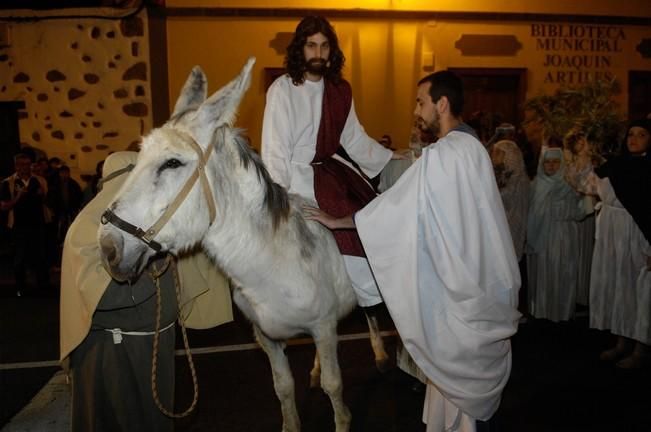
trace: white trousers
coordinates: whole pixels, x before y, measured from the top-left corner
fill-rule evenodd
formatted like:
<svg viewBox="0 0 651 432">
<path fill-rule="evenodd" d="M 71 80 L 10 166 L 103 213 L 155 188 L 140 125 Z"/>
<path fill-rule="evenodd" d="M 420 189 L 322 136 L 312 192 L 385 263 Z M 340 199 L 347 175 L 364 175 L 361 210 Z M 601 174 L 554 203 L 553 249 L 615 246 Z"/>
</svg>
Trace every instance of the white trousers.
<svg viewBox="0 0 651 432">
<path fill-rule="evenodd" d="M 362 257 L 343 255 L 345 265 L 358 301 L 358 304 L 363 307 L 369 307 L 381 303 L 383 300 L 381 296 L 376 282 L 367 259 Z"/>
</svg>

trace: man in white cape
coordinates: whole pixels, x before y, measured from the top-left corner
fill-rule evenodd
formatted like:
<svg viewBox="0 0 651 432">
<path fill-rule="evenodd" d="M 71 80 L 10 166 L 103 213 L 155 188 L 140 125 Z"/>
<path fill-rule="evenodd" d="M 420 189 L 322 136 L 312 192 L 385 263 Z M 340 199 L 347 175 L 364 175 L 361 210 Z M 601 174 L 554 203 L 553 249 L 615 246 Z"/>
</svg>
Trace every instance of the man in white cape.
<svg viewBox="0 0 651 432">
<path fill-rule="evenodd" d="M 423 417 L 428 432 L 451 431 L 475 431 L 491 418 L 499 406 L 502 391 L 510 375 L 511 363 L 510 337 L 516 332 L 519 315 L 516 309 L 520 277 L 511 236 L 488 154 L 469 128 L 459 120 L 463 104 L 463 92 L 460 79 L 448 70 L 424 77 L 419 83 L 415 116 L 440 138 L 436 143 L 424 149 L 422 155 L 391 188 L 354 215 L 336 219 L 316 209 L 305 208 L 307 215 L 332 229 L 357 229 L 384 300 L 407 350 L 428 378 Z"/>
</svg>

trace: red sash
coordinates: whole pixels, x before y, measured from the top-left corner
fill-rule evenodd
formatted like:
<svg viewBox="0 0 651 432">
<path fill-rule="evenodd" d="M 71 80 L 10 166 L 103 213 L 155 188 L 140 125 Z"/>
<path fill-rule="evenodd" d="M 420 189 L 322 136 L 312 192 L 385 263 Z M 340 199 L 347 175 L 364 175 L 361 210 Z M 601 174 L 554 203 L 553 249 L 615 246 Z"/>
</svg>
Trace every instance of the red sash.
<svg viewBox="0 0 651 432">
<path fill-rule="evenodd" d="M 341 217 L 351 214 L 361 209 L 373 199 L 376 195 L 372 188 L 355 170 L 332 158 L 340 146 L 340 138 L 350 111 L 352 103 L 352 92 L 349 83 L 342 80 L 338 85 L 325 80 L 321 120 L 317 137 L 316 153 L 313 160 L 315 197 L 320 208 L 332 216 Z M 341 254 L 364 257 L 365 253 L 356 230 L 335 230 L 333 233 Z"/>
</svg>

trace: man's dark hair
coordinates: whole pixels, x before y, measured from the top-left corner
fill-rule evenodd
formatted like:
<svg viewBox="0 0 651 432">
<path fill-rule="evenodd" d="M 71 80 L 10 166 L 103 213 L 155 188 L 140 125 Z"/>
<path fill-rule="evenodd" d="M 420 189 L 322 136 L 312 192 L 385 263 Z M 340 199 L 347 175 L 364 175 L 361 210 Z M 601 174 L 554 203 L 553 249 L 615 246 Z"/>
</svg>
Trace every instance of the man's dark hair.
<svg viewBox="0 0 651 432">
<path fill-rule="evenodd" d="M 341 73 L 345 60 L 345 58 L 339 46 L 338 39 L 332 25 L 324 18 L 320 16 L 307 16 L 297 26 L 294 36 L 287 49 L 287 53 L 285 59 L 285 66 L 294 84 L 299 85 L 304 82 L 304 76 L 306 69 L 306 61 L 303 50 L 308 37 L 321 32 L 328 40 L 330 48 L 330 54 L 328 59 L 329 65 L 326 70 L 324 77 L 329 80 L 338 83 L 341 79 Z"/>
<path fill-rule="evenodd" d="M 429 82 L 431 85 L 429 92 L 432 102 L 436 103 L 442 96 L 446 96 L 449 102 L 451 112 L 455 116 L 460 116 L 463 110 L 464 100 L 462 80 L 456 74 L 450 71 L 440 71 L 431 74 L 421 79 L 417 84 L 420 85 Z"/>
<path fill-rule="evenodd" d="M 26 152 L 22 152 L 22 151 L 20 152 L 15 154 L 14 157 L 14 162 L 16 162 L 20 159 L 29 159 L 31 163 L 33 160 L 31 156 Z"/>
</svg>

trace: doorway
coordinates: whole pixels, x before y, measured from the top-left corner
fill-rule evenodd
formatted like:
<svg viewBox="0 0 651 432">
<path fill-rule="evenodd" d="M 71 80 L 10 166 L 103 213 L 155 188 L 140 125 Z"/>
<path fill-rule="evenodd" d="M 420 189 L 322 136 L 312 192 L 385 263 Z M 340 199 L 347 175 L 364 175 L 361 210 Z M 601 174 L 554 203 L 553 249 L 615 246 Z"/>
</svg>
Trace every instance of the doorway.
<svg viewBox="0 0 651 432">
<path fill-rule="evenodd" d="M 522 116 L 522 108 L 525 101 L 526 91 L 526 69 L 522 68 L 448 68 L 462 79 L 464 90 L 464 110 L 462 115 L 465 122 L 472 126 L 477 132 L 482 142 L 486 143 L 494 133 L 497 126 L 504 122 L 512 123 L 518 129 Z"/>
</svg>

